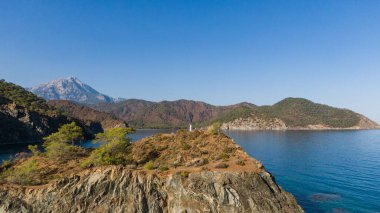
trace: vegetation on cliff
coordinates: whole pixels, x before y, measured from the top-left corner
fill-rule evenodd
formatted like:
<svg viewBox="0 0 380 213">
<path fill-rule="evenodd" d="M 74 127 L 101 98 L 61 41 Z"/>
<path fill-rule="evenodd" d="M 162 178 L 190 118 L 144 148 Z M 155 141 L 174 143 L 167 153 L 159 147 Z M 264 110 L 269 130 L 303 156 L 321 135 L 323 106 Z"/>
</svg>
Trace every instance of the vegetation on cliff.
<svg viewBox="0 0 380 213">
<path fill-rule="evenodd" d="M 215 170 L 229 168 L 230 170 L 247 171 L 261 171 L 260 163 L 250 158 L 230 138 L 219 131 L 219 124 L 214 125 L 207 131 L 197 131 L 189 132 L 184 130 L 180 130 L 175 134 L 158 134 L 133 143 L 125 136 L 133 131 L 133 129 L 127 128 L 113 128 L 98 134 L 95 141 L 102 144 L 97 149 L 85 149 L 75 145 L 74 142 L 81 140 L 83 137 L 83 133 L 80 128 L 73 123 L 62 126 L 56 133 L 44 138 L 44 152 L 40 151 L 33 146 L 30 147 L 32 154 L 22 154 L 11 162 L 7 162 L 1 166 L 0 181 L 5 182 L 24 185 L 34 185 L 43 184 L 55 179 L 69 175 L 92 167 L 114 165 L 122 165 L 129 169 L 142 170 L 155 170 L 159 172 L 182 173 L 187 173 L 196 171 Z"/>
<path fill-rule="evenodd" d="M 24 185 L 33 185 L 44 184 L 50 180 L 63 175 L 67 172 L 72 172 L 77 170 L 75 168 L 79 162 L 80 159 L 89 155 L 86 150 L 78 146 L 72 145 L 76 142 L 83 140 L 83 130 L 74 123 L 64 125 L 56 132 L 47 137 L 45 137 L 43 146 L 45 151 L 43 152 L 38 150 L 37 146 L 28 146 L 32 154 L 24 153 L 20 153 L 14 160 L 5 162 L 0 168 L 0 180 L 7 182 Z"/>
<path fill-rule="evenodd" d="M 101 143 L 100 147 L 94 150 L 91 154 L 88 159 L 85 160 L 82 164 L 83 167 L 87 167 L 105 165 L 126 165 L 128 162 L 128 156 L 130 149 L 129 150 L 130 144 L 130 139 L 125 137 L 129 133 L 134 131 L 130 128 L 122 128 L 118 127 L 118 128 L 107 129 L 104 133 L 98 133 L 94 142 Z"/>
<path fill-rule="evenodd" d="M 10 102 L 23 107 L 31 111 L 37 112 L 43 115 L 57 115 L 58 111 L 51 107 L 49 107 L 44 99 L 38 97 L 31 92 L 30 92 L 19 86 L 15 84 L 7 82 L 3 80 L 0 80 L 0 105 L 5 104 Z"/>
<path fill-rule="evenodd" d="M 40 141 L 45 136 L 57 130 L 59 126 L 69 122 L 69 119 L 54 108 L 48 106 L 44 100 L 38 97 L 19 86 L 1 80 L 0 83 L 0 144 L 8 143 L 6 144 L 25 142 L 33 142 Z"/>
<path fill-rule="evenodd" d="M 87 107 L 82 108 L 72 103 L 69 103 L 68 107 L 73 106 L 73 109 L 81 109 L 77 111 L 73 110 L 68 113 L 61 110 L 63 108 L 57 109 L 54 104 L 47 104 L 45 100 L 36 96 L 32 93 L 17 85 L 1 80 L 0 83 L 0 144 L 25 143 L 38 142 L 42 141 L 42 138 L 58 130 L 59 127 L 70 122 L 75 121 L 83 130 L 86 138 L 93 138 L 95 134 L 104 131 L 102 129 L 117 126 L 125 126 L 124 122 L 120 120 L 112 118 L 112 116 L 103 112 L 99 112 Z"/>
<path fill-rule="evenodd" d="M 242 149 L 229 138 L 219 131 L 219 124 L 211 126 L 209 131 L 197 131 L 189 132 L 182 129 L 175 134 L 158 134 L 131 144 L 125 137 L 132 129 L 114 128 L 97 135 L 102 144 L 98 149 L 88 150 L 72 145 L 72 141 L 81 137 L 80 130 L 73 124 L 68 124 L 61 128 L 55 133 L 45 139 L 46 152 L 41 152 L 34 146 L 30 147 L 32 154 L 18 158 L 11 162 L 7 162 L 0 167 L 0 208 L 7 212 L 33 211 L 42 212 L 123 212 L 127 209 L 134 212 L 272 212 L 304 212 L 292 195 L 284 191 L 258 161 L 249 157 Z"/>
</svg>

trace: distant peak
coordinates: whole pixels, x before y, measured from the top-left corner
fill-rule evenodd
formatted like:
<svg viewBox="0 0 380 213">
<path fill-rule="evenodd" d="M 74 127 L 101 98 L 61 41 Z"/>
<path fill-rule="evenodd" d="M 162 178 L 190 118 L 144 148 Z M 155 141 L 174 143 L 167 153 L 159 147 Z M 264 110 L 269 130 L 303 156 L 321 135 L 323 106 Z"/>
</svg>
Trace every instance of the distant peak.
<svg viewBox="0 0 380 213">
<path fill-rule="evenodd" d="M 71 76 L 64 79 L 67 80 L 68 80 L 81 82 L 77 77 Z"/>
<path fill-rule="evenodd" d="M 287 98 L 286 98 L 278 102 L 278 103 L 285 102 L 313 102 L 309 100 L 304 98 L 293 97 L 289 97 Z"/>
<path fill-rule="evenodd" d="M 47 100 L 70 100 L 78 102 L 87 103 L 94 104 L 92 103 L 107 102 L 113 102 L 114 100 L 113 98 L 98 92 L 98 91 L 93 88 L 80 80 L 76 77 L 72 76 L 68 76 L 70 77 L 65 77 L 53 80 L 49 82 L 31 88 L 31 91 L 37 95 Z"/>
<path fill-rule="evenodd" d="M 49 84 L 53 83 L 53 84 L 57 82 L 65 82 L 69 81 L 74 82 L 81 82 L 78 78 L 72 76 L 68 77 L 63 77 L 52 80 L 46 83 L 43 84 Z"/>
</svg>

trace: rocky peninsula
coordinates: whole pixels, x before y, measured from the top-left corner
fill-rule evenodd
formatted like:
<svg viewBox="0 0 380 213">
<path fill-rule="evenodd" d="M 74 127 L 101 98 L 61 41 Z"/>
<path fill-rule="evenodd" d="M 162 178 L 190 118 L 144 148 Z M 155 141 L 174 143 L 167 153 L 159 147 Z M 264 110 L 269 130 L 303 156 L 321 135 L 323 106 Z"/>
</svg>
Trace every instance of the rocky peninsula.
<svg viewBox="0 0 380 213">
<path fill-rule="evenodd" d="M 123 156 L 126 161 L 120 165 L 102 165 L 88 164 L 91 154 L 84 154 L 74 159 L 69 159 L 68 163 L 53 162 L 40 153 L 35 159 L 43 168 L 46 181 L 39 184 L 24 184 L 12 183 L 10 176 L 2 176 L 0 188 L 0 212 L 7 212 L 227 212 L 304 212 L 293 196 L 278 186 L 273 177 L 263 166 L 260 162 L 248 156 L 246 152 L 229 137 L 221 133 L 201 131 L 180 131 L 175 134 L 161 134 L 146 138 L 131 144 Z M 28 160 L 19 159 L 10 166 L 7 170 L 21 166 Z M 87 166 L 83 168 L 83 162 L 87 162 Z M 35 178 L 42 174 L 35 174 Z"/>
</svg>

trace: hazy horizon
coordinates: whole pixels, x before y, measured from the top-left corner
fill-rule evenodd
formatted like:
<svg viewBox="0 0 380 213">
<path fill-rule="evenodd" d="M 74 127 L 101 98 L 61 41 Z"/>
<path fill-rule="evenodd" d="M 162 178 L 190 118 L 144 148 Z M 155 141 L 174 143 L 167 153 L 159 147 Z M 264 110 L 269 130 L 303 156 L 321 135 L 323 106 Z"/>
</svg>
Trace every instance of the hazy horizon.
<svg viewBox="0 0 380 213">
<path fill-rule="evenodd" d="M 30 87 L 62 77 L 75 76 L 100 92 L 113 97 L 134 98 L 155 101 L 185 99 L 202 101 L 216 105 L 227 105 L 245 101 L 259 105 L 270 105 L 288 97 L 299 97 L 340 108 L 348 108 L 380 123 L 380 101 L 378 97 L 380 73 L 380 1 L 362 1 L 253 1 L 243 2 L 221 1 L 136 1 L 114 2 L 75 1 L 55 2 L 6 1 L 0 2 L 0 77 L 24 87 Z"/>
</svg>

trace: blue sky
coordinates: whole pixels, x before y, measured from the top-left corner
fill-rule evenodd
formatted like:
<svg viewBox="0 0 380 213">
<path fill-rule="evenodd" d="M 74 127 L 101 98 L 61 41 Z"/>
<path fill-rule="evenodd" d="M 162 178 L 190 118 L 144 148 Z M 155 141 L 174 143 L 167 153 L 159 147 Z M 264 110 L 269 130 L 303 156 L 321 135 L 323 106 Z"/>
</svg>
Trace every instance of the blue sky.
<svg viewBox="0 0 380 213">
<path fill-rule="evenodd" d="M 272 104 L 286 97 L 303 97 L 318 102 L 352 109 L 380 121 L 380 0 L 303 1 L 288 0 L 264 1 L 208 1 L 204 0 L 140 1 L 0 1 L 0 78 L 28 87 L 62 77 L 75 76 L 101 92 L 115 97 L 138 98 L 157 101 L 161 100 L 192 99 L 222 105 L 245 101 L 257 104 Z"/>
</svg>

